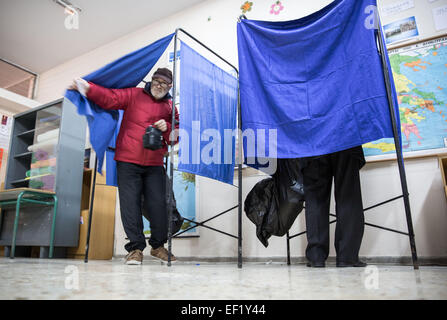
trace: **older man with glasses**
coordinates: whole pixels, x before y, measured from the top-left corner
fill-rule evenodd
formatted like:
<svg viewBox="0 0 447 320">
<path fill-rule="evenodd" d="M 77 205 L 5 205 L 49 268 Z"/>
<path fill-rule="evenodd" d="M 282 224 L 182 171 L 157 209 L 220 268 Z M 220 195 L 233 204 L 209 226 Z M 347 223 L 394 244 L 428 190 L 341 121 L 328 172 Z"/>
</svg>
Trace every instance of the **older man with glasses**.
<svg viewBox="0 0 447 320">
<path fill-rule="evenodd" d="M 115 159 L 117 163 L 118 188 L 120 201 L 121 217 L 124 229 L 129 241 L 125 246 L 127 253 L 126 264 L 133 265 L 140 265 L 143 260 L 143 251 L 146 246 L 142 219 L 141 196 L 144 196 L 146 207 L 150 222 L 151 234 L 149 241 L 152 256 L 164 262 L 168 262 L 168 252 L 163 246 L 167 242 L 168 224 L 166 198 L 166 174 L 163 164 L 163 158 L 167 150 L 167 144 L 171 143 L 170 135 L 171 131 L 172 109 L 172 103 L 169 91 L 172 86 L 172 72 L 166 68 L 160 68 L 153 74 L 152 81 L 142 88 L 108 89 L 79 78 L 75 79 L 70 89 L 76 90 L 105 110 L 120 109 L 125 110 L 116 144 Z M 163 147 L 157 150 L 148 149 L 143 147 L 143 136 L 148 126 L 152 126 L 162 131 L 163 141 Z M 176 129 L 178 129 L 178 113 L 175 108 Z M 171 263 L 176 261 L 175 255 L 171 255 Z"/>
</svg>

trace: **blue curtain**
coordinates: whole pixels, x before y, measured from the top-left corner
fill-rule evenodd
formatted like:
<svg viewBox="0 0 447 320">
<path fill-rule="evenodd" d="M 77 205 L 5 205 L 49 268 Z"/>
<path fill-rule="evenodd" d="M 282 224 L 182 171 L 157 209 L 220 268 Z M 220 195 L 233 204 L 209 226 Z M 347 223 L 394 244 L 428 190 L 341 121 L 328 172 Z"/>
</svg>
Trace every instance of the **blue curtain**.
<svg viewBox="0 0 447 320">
<path fill-rule="evenodd" d="M 112 186 L 118 186 L 117 179 L 116 162 L 114 159 L 115 154 L 116 142 L 119 132 L 124 112 L 123 110 L 119 110 L 119 116 L 117 124 L 111 140 L 107 148 L 105 153 L 106 157 L 106 184 Z"/>
<path fill-rule="evenodd" d="M 121 58 L 82 78 L 107 88 L 125 88 L 134 87 L 138 85 L 150 71 L 164 52 L 169 44 L 174 34 L 173 33 L 143 48 L 126 55 Z M 86 116 L 89 128 L 91 144 L 96 153 L 98 162 L 98 172 L 102 174 L 102 167 L 104 159 L 104 155 L 109 146 L 114 147 L 117 134 L 119 130 L 120 111 L 114 110 L 108 111 L 101 108 L 74 90 L 67 90 L 64 96 L 76 105 L 79 114 Z M 113 159 L 108 161 L 112 168 L 107 168 L 106 183 L 110 185 L 116 185 L 116 167 Z"/>
<path fill-rule="evenodd" d="M 375 0 L 336 0 L 324 8 L 309 16 L 294 21 L 276 22 L 242 20 L 237 27 L 239 62 L 242 130 L 265 130 L 266 156 L 273 152 L 269 147 L 268 129 L 277 130 L 277 144 L 271 143 L 277 150 L 275 158 L 292 158 L 323 155 L 343 150 L 385 137 L 393 137 L 389 106 L 381 61 L 376 42 L 377 30 L 371 22 L 373 18 L 371 7 L 377 5 Z M 244 143 L 244 157 L 254 158 L 258 156 L 257 143 L 253 149 Z M 393 99 L 397 121 L 399 121 L 397 97 L 392 83 Z"/>
<path fill-rule="evenodd" d="M 238 82 L 236 78 L 215 65 L 192 49 L 186 44 L 181 41 L 180 76 L 180 120 L 179 161 L 178 170 L 200 175 L 226 183 L 232 184 L 233 180 L 235 161 L 235 139 L 237 124 L 237 112 Z"/>
</svg>

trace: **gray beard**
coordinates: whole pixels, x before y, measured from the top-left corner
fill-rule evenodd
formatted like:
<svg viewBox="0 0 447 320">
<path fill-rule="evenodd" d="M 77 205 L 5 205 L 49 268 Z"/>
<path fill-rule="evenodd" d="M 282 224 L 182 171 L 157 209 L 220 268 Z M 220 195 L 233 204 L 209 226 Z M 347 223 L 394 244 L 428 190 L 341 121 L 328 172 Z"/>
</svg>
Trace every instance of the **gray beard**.
<svg viewBox="0 0 447 320">
<path fill-rule="evenodd" d="M 162 93 L 157 93 L 152 87 L 151 89 L 151 93 L 154 97 L 154 98 L 158 100 L 163 98 L 167 93 L 167 91 L 165 90 L 162 91 Z"/>
</svg>

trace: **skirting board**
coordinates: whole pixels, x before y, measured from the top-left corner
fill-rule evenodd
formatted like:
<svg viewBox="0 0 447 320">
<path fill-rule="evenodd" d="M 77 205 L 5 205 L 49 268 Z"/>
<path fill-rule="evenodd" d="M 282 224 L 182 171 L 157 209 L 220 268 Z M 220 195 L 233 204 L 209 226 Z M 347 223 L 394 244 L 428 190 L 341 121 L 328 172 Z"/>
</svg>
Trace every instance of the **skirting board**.
<svg viewBox="0 0 447 320">
<path fill-rule="evenodd" d="M 372 265 L 376 264 L 381 265 L 406 265 L 411 266 L 413 265 L 411 257 L 387 257 L 389 256 L 382 257 L 378 256 L 376 257 L 360 257 L 360 260 Z M 237 263 L 237 257 L 186 257 L 176 256 L 178 261 L 183 263 L 194 263 L 198 262 L 209 263 Z M 278 257 L 263 257 L 261 258 L 245 257 L 243 259 L 243 263 L 260 263 L 265 264 L 276 263 L 286 264 L 287 262 L 286 257 L 282 258 Z M 447 257 L 418 257 L 419 266 L 447 266 Z M 308 260 L 304 257 L 291 257 L 291 264 L 305 264 Z M 335 257 L 328 257 L 326 262 L 328 266 L 335 265 L 336 261 Z M 124 255 L 117 255 L 112 259 L 124 259 Z M 147 256 L 147 260 L 151 260 L 151 256 Z"/>
</svg>

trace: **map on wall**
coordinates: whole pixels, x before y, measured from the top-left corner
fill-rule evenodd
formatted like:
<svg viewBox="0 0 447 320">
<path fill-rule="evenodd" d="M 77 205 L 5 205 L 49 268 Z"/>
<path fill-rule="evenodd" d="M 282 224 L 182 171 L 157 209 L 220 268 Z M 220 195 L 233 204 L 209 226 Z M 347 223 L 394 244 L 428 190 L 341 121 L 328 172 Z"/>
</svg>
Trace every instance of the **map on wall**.
<svg viewBox="0 0 447 320">
<path fill-rule="evenodd" d="M 399 103 L 403 150 L 404 156 L 415 155 L 437 154 L 447 152 L 447 143 L 447 36 L 430 41 L 422 42 L 388 51 Z M 395 155 L 394 139 L 383 139 L 363 145 L 365 156 L 381 156 L 389 154 Z"/>
</svg>

